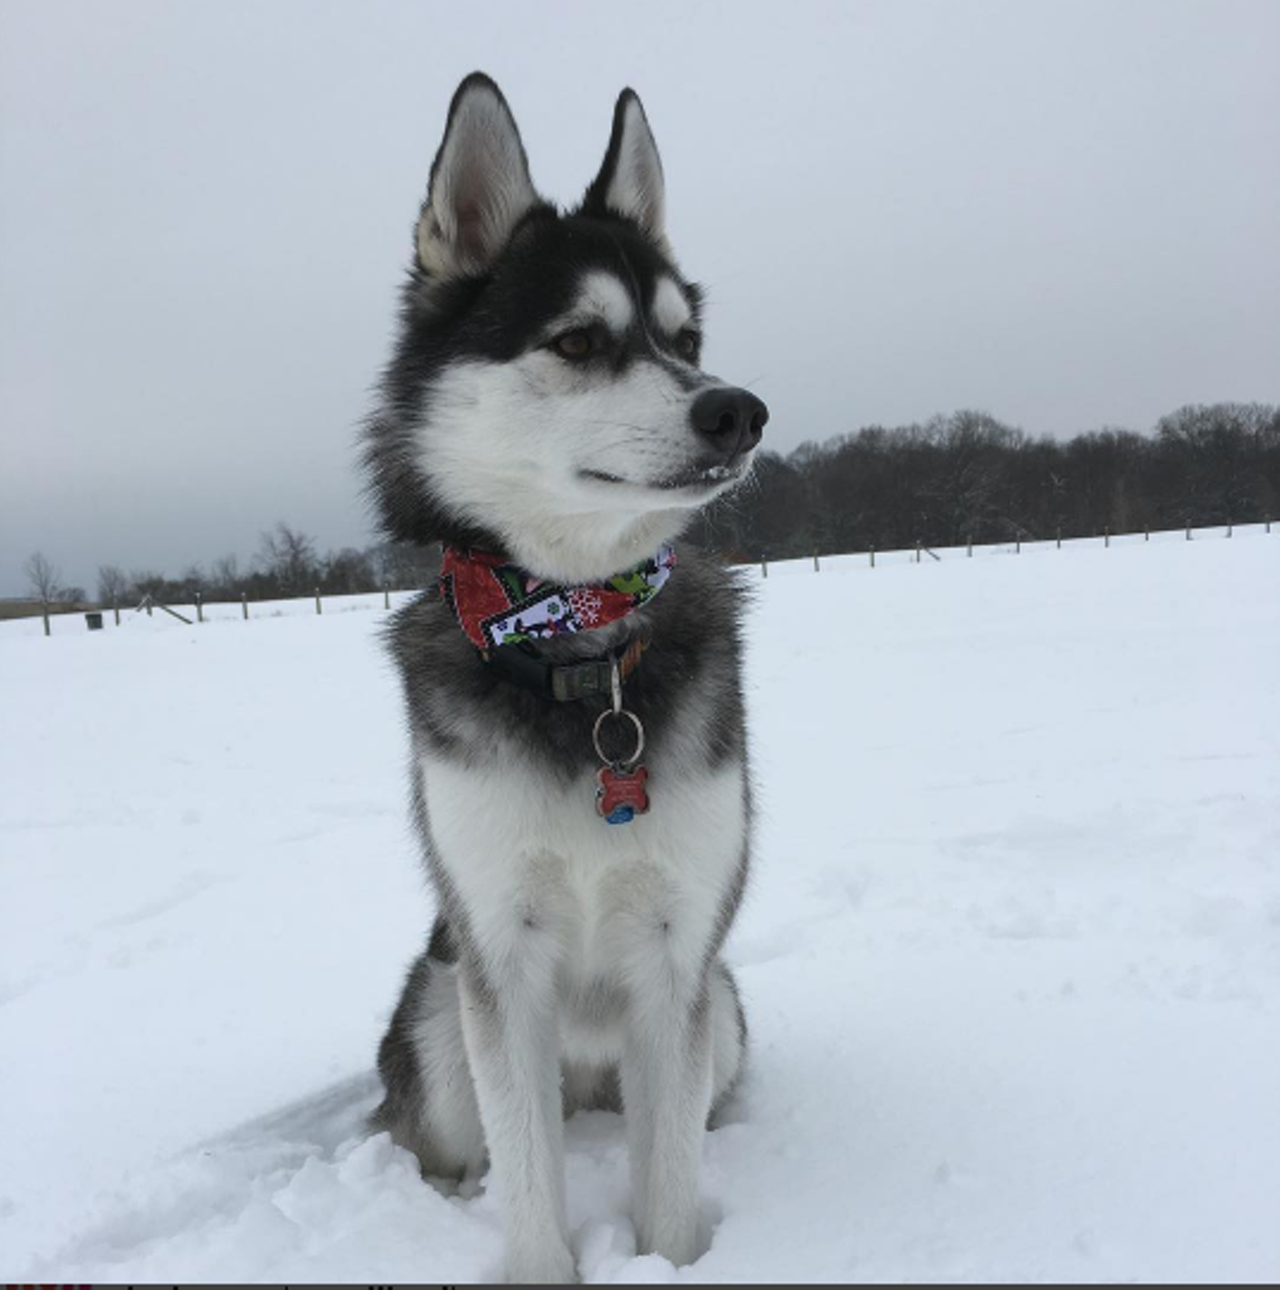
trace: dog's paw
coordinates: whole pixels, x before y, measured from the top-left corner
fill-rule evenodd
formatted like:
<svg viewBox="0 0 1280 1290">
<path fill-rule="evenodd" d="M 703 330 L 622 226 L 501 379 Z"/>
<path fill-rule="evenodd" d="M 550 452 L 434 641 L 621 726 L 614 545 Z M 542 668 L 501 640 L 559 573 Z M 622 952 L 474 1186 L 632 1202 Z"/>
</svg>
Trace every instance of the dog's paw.
<svg viewBox="0 0 1280 1290">
<path fill-rule="evenodd" d="M 699 1247 L 696 1222 L 692 1217 L 680 1216 L 662 1223 L 653 1225 L 637 1225 L 637 1253 L 642 1256 L 657 1255 L 677 1268 L 693 1265 L 703 1252 Z"/>
<path fill-rule="evenodd" d="M 507 1279 L 510 1284 L 576 1284 L 579 1280 L 575 1260 L 568 1246 L 561 1242 L 540 1249 L 517 1252 L 513 1251 L 508 1254 Z"/>
</svg>

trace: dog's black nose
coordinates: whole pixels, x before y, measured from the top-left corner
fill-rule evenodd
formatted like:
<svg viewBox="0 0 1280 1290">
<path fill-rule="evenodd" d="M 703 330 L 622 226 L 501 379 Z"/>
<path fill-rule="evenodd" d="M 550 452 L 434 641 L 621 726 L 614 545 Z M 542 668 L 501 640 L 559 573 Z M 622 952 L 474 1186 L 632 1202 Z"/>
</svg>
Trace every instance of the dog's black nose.
<svg viewBox="0 0 1280 1290">
<path fill-rule="evenodd" d="M 733 387 L 717 387 L 705 391 L 696 397 L 691 407 L 690 416 L 693 429 L 709 439 L 729 457 L 748 451 L 758 444 L 769 415 L 767 407 L 763 401 L 745 389 Z"/>
</svg>

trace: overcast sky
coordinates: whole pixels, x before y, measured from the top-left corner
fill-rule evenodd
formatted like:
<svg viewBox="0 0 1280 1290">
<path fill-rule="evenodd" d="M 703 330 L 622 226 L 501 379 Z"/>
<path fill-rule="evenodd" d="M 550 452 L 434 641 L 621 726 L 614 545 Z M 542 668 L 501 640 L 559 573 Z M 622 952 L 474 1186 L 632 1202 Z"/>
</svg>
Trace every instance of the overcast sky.
<svg viewBox="0 0 1280 1290">
<path fill-rule="evenodd" d="M 410 252 L 410 232 L 455 82 L 475 67 L 495 75 L 513 105 L 541 191 L 564 202 L 576 199 L 601 161 L 616 92 L 629 83 L 642 95 L 666 165 L 670 232 L 683 268 L 709 288 L 707 366 L 768 399 L 770 445 L 781 450 L 873 423 L 899 424 L 970 406 L 1037 433 L 1064 435 L 1109 424 L 1142 429 L 1184 402 L 1280 398 L 1280 2 L 1109 0 L 1105 3 L 755 3 L 350 3 L 0 0 L 0 595 L 23 591 L 22 559 L 39 547 L 91 591 L 100 561 L 173 572 L 232 550 L 248 560 L 262 530 L 281 517 L 315 535 L 322 549 L 371 540 L 353 461 L 353 435 L 388 343 L 396 289 Z"/>
</svg>

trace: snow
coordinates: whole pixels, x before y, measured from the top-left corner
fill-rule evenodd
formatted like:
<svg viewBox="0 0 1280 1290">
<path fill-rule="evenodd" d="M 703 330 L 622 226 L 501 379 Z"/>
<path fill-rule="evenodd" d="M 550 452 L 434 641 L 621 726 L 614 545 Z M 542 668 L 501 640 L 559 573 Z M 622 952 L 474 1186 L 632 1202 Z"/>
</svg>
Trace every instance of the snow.
<svg viewBox="0 0 1280 1290">
<path fill-rule="evenodd" d="M 570 1216 L 585 1281 L 1272 1280 L 1280 1267 L 1280 537 L 1238 527 L 1233 535 L 1176 535 L 926 557 L 849 557 L 753 570 L 749 693 L 762 812 L 753 889 L 729 943 L 752 1025 L 751 1069 L 728 1123 L 705 1139 L 704 1256 L 687 1270 L 635 1254 L 620 1120 L 581 1115 L 568 1125 Z M 257 611 L 247 625 L 231 605 L 199 627 L 139 614 L 92 634 L 80 619 L 0 625 L 0 1263 L 9 1282 L 471 1281 L 501 1277 L 500 1220 L 491 1196 L 445 1197 L 419 1181 L 413 1159 L 360 1127 L 376 1097 L 373 1051 L 431 913 L 406 817 L 403 730 L 396 681 L 375 640 L 385 615 L 378 596 Z"/>
</svg>

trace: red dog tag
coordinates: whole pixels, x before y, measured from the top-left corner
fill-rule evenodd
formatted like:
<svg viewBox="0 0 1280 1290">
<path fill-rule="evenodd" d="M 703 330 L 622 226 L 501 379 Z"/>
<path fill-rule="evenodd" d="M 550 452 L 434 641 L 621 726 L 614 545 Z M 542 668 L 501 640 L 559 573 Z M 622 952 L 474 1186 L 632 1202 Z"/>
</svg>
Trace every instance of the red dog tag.
<svg viewBox="0 0 1280 1290">
<path fill-rule="evenodd" d="M 622 824 L 631 822 L 635 816 L 648 812 L 649 804 L 646 788 L 647 768 L 639 764 L 627 772 L 613 765 L 605 765 L 597 771 L 596 809 L 608 824 Z"/>
</svg>

